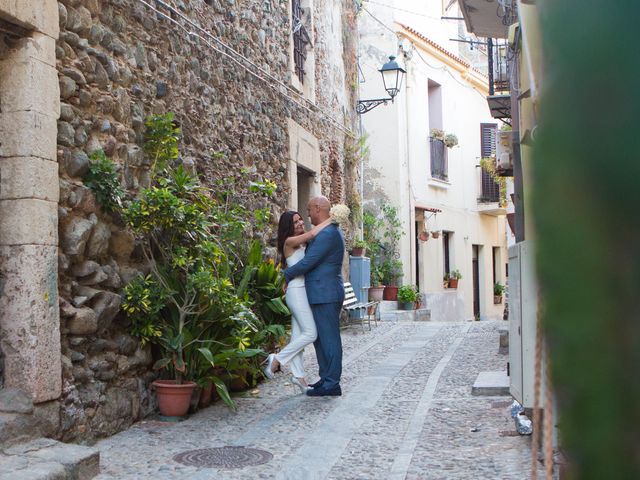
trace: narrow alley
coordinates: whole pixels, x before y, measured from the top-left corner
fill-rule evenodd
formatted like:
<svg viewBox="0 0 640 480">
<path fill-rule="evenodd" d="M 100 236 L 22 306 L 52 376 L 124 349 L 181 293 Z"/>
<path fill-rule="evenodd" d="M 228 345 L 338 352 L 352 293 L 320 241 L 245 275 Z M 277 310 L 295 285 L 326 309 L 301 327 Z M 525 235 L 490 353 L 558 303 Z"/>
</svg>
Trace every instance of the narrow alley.
<svg viewBox="0 0 640 480">
<path fill-rule="evenodd" d="M 100 480 L 144 478 L 237 479 L 519 479 L 530 478 L 530 438 L 517 435 L 510 411 L 511 397 L 471 396 L 471 389 L 479 371 L 505 369 L 506 356 L 498 353 L 499 329 L 505 322 L 484 321 L 451 323 L 421 322 L 382 322 L 365 333 L 357 326 L 343 331 L 344 352 L 343 397 L 310 398 L 302 395 L 289 384 L 287 372 L 238 398 L 238 413 L 232 413 L 220 402 L 180 423 L 168 423 L 146 420 L 121 433 L 97 443 L 101 458 Z M 312 348 L 307 350 L 305 359 L 309 373 L 317 370 Z M 220 454 L 203 452 L 186 455 L 188 451 L 229 446 Z M 231 468 L 208 468 L 199 466 L 216 459 Z M 244 461 L 251 465 L 241 468 L 232 468 Z"/>
</svg>

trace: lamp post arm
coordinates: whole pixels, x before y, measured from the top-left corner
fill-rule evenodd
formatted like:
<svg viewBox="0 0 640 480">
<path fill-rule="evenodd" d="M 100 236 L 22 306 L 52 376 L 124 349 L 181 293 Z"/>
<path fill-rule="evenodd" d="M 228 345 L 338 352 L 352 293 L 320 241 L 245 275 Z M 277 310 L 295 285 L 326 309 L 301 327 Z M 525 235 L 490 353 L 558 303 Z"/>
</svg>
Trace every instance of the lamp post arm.
<svg viewBox="0 0 640 480">
<path fill-rule="evenodd" d="M 393 102 L 393 98 L 388 98 L 379 99 L 363 100 L 359 100 L 356 107 L 356 111 L 359 115 L 365 113 L 382 104 L 386 105 L 389 101 Z"/>
</svg>

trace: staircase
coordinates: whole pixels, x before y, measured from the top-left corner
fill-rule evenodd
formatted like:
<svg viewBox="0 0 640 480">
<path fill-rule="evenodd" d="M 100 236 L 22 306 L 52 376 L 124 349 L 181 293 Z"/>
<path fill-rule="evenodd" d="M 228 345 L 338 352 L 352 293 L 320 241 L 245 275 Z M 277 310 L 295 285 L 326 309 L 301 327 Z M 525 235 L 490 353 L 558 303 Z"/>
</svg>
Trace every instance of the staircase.
<svg viewBox="0 0 640 480">
<path fill-rule="evenodd" d="M 45 420 L 35 415 L 33 404 L 29 396 L 18 390 L 3 387 L 0 391 L 0 480 L 90 480 L 99 473 L 99 451 L 93 448 L 72 444 L 67 444 L 42 437 L 43 432 L 41 426 Z"/>
</svg>

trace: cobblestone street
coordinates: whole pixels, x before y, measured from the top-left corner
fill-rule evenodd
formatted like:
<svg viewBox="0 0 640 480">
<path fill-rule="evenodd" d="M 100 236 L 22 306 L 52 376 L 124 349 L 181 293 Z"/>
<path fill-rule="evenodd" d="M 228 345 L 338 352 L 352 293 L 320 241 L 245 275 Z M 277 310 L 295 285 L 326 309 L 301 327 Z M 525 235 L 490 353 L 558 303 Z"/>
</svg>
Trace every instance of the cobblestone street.
<svg viewBox="0 0 640 480">
<path fill-rule="evenodd" d="M 128 430 L 98 443 L 101 454 L 102 473 L 98 479 L 152 478 L 297 479 L 527 479 L 530 468 L 530 438 L 518 436 L 509 412 L 510 397 L 473 397 L 470 390 L 479 371 L 505 369 L 506 356 L 497 354 L 500 322 L 453 323 L 398 323 L 384 322 L 364 333 L 356 326 L 343 331 L 344 352 L 343 397 L 308 398 L 298 393 L 288 382 L 288 375 L 279 375 L 276 380 L 260 384 L 258 390 L 238 398 L 239 412 L 231 413 L 220 402 L 180 423 L 164 423 L 152 420 L 139 423 Z M 274 457 L 263 464 L 234 469 L 214 469 L 183 465 L 173 460 L 174 455 L 190 450 L 225 446 L 248 447 L 269 451 Z M 308 372 L 316 371 L 313 348 L 306 352 Z"/>
</svg>

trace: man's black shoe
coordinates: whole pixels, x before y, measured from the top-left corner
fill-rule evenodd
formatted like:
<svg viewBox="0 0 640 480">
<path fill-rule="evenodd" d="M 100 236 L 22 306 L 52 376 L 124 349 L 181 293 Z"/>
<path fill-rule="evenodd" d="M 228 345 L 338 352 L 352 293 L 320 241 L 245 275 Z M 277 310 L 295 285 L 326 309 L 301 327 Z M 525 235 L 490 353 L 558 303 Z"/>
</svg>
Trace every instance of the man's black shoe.
<svg viewBox="0 0 640 480">
<path fill-rule="evenodd" d="M 316 388 L 322 385 L 323 381 L 322 379 L 321 379 L 316 382 L 312 384 L 308 385 L 312 388 Z"/>
<path fill-rule="evenodd" d="M 341 388 L 338 384 L 335 387 L 328 389 L 320 387 L 321 388 L 315 388 L 307 391 L 305 395 L 312 396 L 342 396 Z"/>
</svg>

